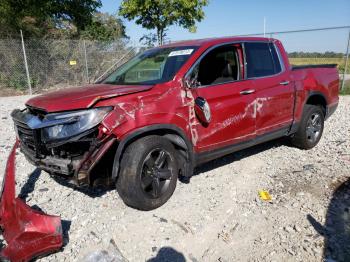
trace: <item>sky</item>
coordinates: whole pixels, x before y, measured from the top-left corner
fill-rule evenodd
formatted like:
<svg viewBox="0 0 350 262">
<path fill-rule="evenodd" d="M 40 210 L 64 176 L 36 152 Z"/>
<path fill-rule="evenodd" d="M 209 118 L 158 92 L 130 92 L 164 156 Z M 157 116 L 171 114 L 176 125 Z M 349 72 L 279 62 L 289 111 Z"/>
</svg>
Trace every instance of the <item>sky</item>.
<svg viewBox="0 0 350 262">
<path fill-rule="evenodd" d="M 227 0 L 209 0 L 209 5 L 204 9 L 206 18 L 197 24 L 197 33 L 189 33 L 188 30 L 175 26 L 170 27 L 167 34 L 171 41 L 212 37 L 229 36 L 247 34 L 263 33 L 264 27 L 264 16 L 266 19 L 266 32 L 274 32 L 314 28 L 342 26 L 350 26 L 350 0 L 249 0 L 245 1 Z M 297 51 L 315 51 L 321 52 L 328 51 L 345 52 L 350 29 L 341 29 L 341 30 L 274 35 L 272 36 L 281 40 L 288 52 Z M 126 32 L 132 41 L 138 42 L 141 37 L 149 32 L 133 22 L 130 22 L 124 19 L 126 27 Z M 103 5 L 100 11 L 112 14 L 116 14 L 122 0 L 102 0 Z"/>
</svg>

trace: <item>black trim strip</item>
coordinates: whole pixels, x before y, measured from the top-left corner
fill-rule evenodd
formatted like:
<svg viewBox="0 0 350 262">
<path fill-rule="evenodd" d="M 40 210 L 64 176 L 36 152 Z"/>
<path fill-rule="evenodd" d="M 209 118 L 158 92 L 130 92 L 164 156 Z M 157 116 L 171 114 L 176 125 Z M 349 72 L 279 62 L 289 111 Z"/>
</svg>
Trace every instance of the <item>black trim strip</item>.
<svg viewBox="0 0 350 262">
<path fill-rule="evenodd" d="M 326 120 L 335 112 L 338 106 L 338 103 L 335 104 L 331 106 L 327 106 L 327 111 L 325 119 Z"/>
<path fill-rule="evenodd" d="M 311 64 L 313 65 L 309 64 L 311 65 L 304 65 L 296 66 L 292 66 L 292 70 L 306 69 L 311 68 L 332 68 L 337 67 L 337 64 Z"/>
</svg>

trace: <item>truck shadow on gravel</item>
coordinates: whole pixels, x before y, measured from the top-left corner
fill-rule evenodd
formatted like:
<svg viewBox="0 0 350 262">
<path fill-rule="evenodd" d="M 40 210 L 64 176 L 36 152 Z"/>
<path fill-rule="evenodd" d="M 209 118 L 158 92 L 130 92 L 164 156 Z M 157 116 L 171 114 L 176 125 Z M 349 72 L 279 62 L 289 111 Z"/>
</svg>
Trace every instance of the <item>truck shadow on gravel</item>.
<svg viewBox="0 0 350 262">
<path fill-rule="evenodd" d="M 283 146 L 287 146 L 292 147 L 292 146 L 289 141 L 288 138 L 281 138 L 274 140 L 270 141 L 239 151 L 211 161 L 200 166 L 196 168 L 192 176 L 200 175 L 201 174 L 210 171 L 214 169 L 219 168 L 232 163 L 236 161 L 240 161 L 240 160 L 257 154 L 271 149 L 277 147 Z M 187 183 L 190 181 L 185 181 L 183 182 Z"/>
<path fill-rule="evenodd" d="M 328 207 L 326 218 L 326 222 L 324 226 L 317 221 L 311 215 L 307 215 L 307 219 L 318 233 L 324 236 L 324 248 L 323 255 L 326 261 L 335 261 L 339 262 L 344 261 L 350 261 L 350 178 L 348 180 L 339 185 L 334 192 L 332 198 Z"/>
<path fill-rule="evenodd" d="M 85 194 L 92 198 L 99 197 L 100 197 L 109 191 L 110 191 L 115 188 L 111 187 L 103 186 L 98 186 L 93 188 L 85 187 L 79 187 L 76 185 L 59 176 L 56 176 L 52 175 L 51 178 L 52 179 L 59 184 L 65 187 L 67 187 L 77 191 Z M 28 199 L 29 194 L 33 192 L 35 188 L 36 181 L 38 180 L 40 176 L 42 171 L 38 168 L 37 168 L 29 175 L 27 180 L 20 190 L 19 197 L 24 200 Z M 47 191 L 50 189 L 46 188 L 41 188 L 40 187 L 39 192 Z"/>
<path fill-rule="evenodd" d="M 287 137 L 278 139 L 263 143 L 222 157 L 201 165 L 195 169 L 193 175 L 188 178 L 183 177 L 179 178 L 180 182 L 187 184 L 190 183 L 190 178 L 224 166 L 259 153 L 276 147 L 285 146 L 291 146 Z M 65 187 L 67 187 L 82 193 L 92 198 L 96 198 L 102 196 L 108 192 L 116 188 L 113 186 L 81 187 L 76 185 L 64 178 L 56 175 L 52 175 L 51 178 L 52 179 L 59 184 Z M 35 187 L 35 183 L 41 174 L 41 170 L 37 168 L 30 174 L 27 181 L 23 187 L 22 187 L 20 195 L 22 199 L 26 199 L 29 193 L 33 192 Z"/>
<path fill-rule="evenodd" d="M 29 174 L 28 178 L 24 185 L 22 187 L 18 196 L 25 201 L 28 198 L 29 194 L 33 192 L 35 188 L 35 184 L 36 182 L 39 178 L 41 174 L 41 170 L 37 168 L 30 174 Z"/>
<path fill-rule="evenodd" d="M 95 198 L 103 196 L 105 194 L 110 191 L 115 189 L 115 186 L 103 186 L 101 185 L 93 187 L 85 186 L 78 186 L 59 176 L 53 176 L 52 174 L 51 178 L 56 182 L 61 185 L 65 187 L 67 187 L 84 194 L 92 198 Z"/>
<path fill-rule="evenodd" d="M 29 174 L 28 178 L 24 185 L 21 187 L 20 192 L 17 196 L 26 202 L 27 198 L 28 198 L 29 194 L 33 192 L 35 188 L 35 185 L 40 176 L 42 171 L 40 169 L 36 168 L 31 174 Z M 69 242 L 69 232 L 71 225 L 71 221 L 69 220 L 61 220 L 63 239 L 63 249 Z M 45 213 L 38 205 L 32 205 L 31 208 L 38 211 Z M 39 191 L 43 192 L 49 190 L 46 188 L 40 188 Z M 0 244 L 0 250 L 1 248 L 1 242 Z"/>
</svg>

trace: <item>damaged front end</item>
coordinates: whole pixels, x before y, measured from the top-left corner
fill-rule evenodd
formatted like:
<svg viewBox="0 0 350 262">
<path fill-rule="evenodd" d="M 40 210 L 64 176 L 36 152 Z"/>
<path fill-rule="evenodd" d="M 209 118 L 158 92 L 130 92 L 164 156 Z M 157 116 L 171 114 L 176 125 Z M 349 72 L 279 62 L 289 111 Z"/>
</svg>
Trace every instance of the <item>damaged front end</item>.
<svg viewBox="0 0 350 262">
<path fill-rule="evenodd" d="M 62 248 L 63 242 L 62 227 L 60 217 L 47 215 L 41 212 L 32 209 L 16 196 L 15 189 L 15 163 L 16 149 L 19 143 L 17 140 L 10 154 L 3 179 L 3 183 L 0 202 L 0 224 L 3 236 L 7 244 L 0 252 L 0 260 L 18 261 L 30 261 L 33 257 L 42 256 L 57 251 Z"/>
<path fill-rule="evenodd" d="M 27 160 L 39 168 L 53 174 L 64 176 L 79 185 L 91 185 L 97 178 L 91 176 L 92 170 L 101 168 L 97 165 L 106 165 L 103 160 L 111 162 L 110 159 L 106 159 L 106 152 L 112 148 L 116 140 L 100 123 L 112 109 L 112 107 L 104 107 L 55 113 L 46 113 L 45 111 L 28 106 L 23 110 L 14 110 L 11 115 L 14 121 L 17 138 L 8 160 L 3 181 L 0 203 L 0 224 L 6 244 L 0 253 L 0 261 L 6 260 L 13 261 L 28 261 L 35 257 L 42 256 L 57 251 L 62 248 L 63 242 L 62 227 L 60 217 L 47 215 L 41 212 L 32 209 L 16 196 L 15 189 L 15 162 L 16 150 L 19 146 Z M 96 176 L 101 178 L 101 172 Z"/>
<path fill-rule="evenodd" d="M 94 181 L 90 174 L 93 169 L 102 157 L 114 143 L 116 138 L 107 135 L 99 125 L 102 120 L 112 109 L 112 107 L 104 107 L 55 113 L 47 113 L 42 110 L 34 108 L 28 106 L 25 110 L 14 110 L 11 115 L 14 121 L 17 136 L 20 141 L 20 148 L 29 162 L 53 175 L 62 175 L 69 180 L 78 185 L 91 185 Z"/>
</svg>

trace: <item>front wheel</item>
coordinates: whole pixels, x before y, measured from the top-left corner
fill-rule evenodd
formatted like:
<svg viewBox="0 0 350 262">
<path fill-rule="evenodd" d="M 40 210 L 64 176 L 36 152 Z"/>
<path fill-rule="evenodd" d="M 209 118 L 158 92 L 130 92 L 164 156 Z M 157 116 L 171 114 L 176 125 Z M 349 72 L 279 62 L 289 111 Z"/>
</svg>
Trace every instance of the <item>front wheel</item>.
<svg viewBox="0 0 350 262">
<path fill-rule="evenodd" d="M 323 133 L 324 125 L 324 115 L 322 110 L 320 106 L 310 105 L 305 105 L 301 122 L 299 127 L 296 133 L 292 137 L 291 142 L 296 146 L 302 149 L 310 149 L 317 145 L 320 140 Z"/>
<path fill-rule="evenodd" d="M 139 210 L 151 210 L 159 207 L 165 203 L 172 195 L 175 189 L 179 171 L 176 156 L 176 151 L 173 145 L 165 138 L 158 136 L 148 136 L 135 141 L 128 146 L 122 157 L 120 173 L 116 183 L 117 190 L 124 203 Z"/>
</svg>

